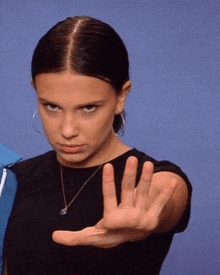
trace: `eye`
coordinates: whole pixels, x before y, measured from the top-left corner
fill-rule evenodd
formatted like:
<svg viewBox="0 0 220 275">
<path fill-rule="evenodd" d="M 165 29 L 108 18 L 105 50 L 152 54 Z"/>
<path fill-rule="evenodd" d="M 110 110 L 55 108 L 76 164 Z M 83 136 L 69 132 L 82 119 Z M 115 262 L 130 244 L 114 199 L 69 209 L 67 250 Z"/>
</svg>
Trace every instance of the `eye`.
<svg viewBox="0 0 220 275">
<path fill-rule="evenodd" d="M 59 107 L 55 105 L 51 104 L 45 104 L 45 108 L 49 111 L 54 112 L 59 110 Z"/>
<path fill-rule="evenodd" d="M 95 105 L 86 105 L 88 106 L 83 107 L 83 111 L 87 113 L 89 113 L 94 112 L 97 108 L 97 106 Z"/>
</svg>

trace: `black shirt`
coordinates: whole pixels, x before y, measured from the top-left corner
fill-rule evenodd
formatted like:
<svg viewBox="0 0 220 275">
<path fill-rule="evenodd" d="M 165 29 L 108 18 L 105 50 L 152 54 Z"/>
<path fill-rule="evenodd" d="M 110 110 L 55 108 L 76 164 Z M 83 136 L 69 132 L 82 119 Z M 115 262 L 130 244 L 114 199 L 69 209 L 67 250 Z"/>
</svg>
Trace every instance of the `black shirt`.
<svg viewBox="0 0 220 275">
<path fill-rule="evenodd" d="M 60 166 L 56 158 L 56 153 L 53 151 L 19 163 L 10 169 L 16 173 L 19 184 L 13 210 L 9 221 L 5 240 L 4 257 L 7 258 L 8 275 L 48 275 L 61 275 L 94 274 L 117 275 L 141 274 L 154 275 L 158 274 L 169 249 L 174 233 L 183 231 L 187 227 L 190 211 L 191 186 L 185 174 L 175 165 L 167 161 L 159 162 L 135 149 L 133 149 L 111 161 L 115 170 L 115 178 L 118 200 L 120 200 L 120 186 L 126 159 L 132 155 L 138 157 L 139 165 L 137 181 L 144 161 L 148 160 L 153 162 L 155 166 L 155 172 L 164 171 L 170 171 L 179 174 L 186 181 L 190 195 L 187 207 L 177 226 L 171 231 L 160 234 L 153 234 L 144 240 L 125 243 L 110 249 L 103 249 L 90 246 L 82 246 L 68 247 L 54 243 L 51 236 L 56 229 L 73 230 L 80 230 L 88 226 L 93 226 L 102 218 L 103 210 L 102 199 L 101 168 L 97 173 L 88 183 L 69 209 L 67 215 L 62 216 L 58 213 L 64 206 L 61 183 Z M 80 168 L 73 168 L 63 167 L 63 174 L 67 203 L 69 203 L 85 181 L 98 167 Z"/>
</svg>

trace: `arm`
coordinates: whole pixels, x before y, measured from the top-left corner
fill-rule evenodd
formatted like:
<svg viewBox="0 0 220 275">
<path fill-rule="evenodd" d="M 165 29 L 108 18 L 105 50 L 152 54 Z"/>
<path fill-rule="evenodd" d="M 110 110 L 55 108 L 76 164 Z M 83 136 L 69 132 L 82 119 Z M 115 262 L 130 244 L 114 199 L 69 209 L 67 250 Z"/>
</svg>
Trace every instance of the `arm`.
<svg viewBox="0 0 220 275">
<path fill-rule="evenodd" d="M 121 196 L 121 201 L 118 206 L 114 180 L 114 170 L 112 164 L 106 164 L 103 169 L 103 187 L 104 209 L 103 217 L 95 226 L 86 228 L 80 231 L 75 232 L 67 231 L 55 231 L 53 234 L 53 241 L 66 245 L 90 245 L 98 247 L 107 248 L 113 247 L 128 241 L 134 241 L 146 238 L 151 234 L 165 232 L 173 228 L 177 223 L 181 217 L 186 205 L 188 194 L 186 185 L 183 179 L 174 173 L 166 172 L 159 172 L 153 175 L 153 164 L 149 162 L 144 163 L 140 180 L 136 188 L 135 183 L 138 161 L 135 157 L 129 157 L 126 163 L 125 169 L 122 181 Z"/>
<path fill-rule="evenodd" d="M 7 275 L 7 260 L 4 261 L 3 269 L 3 273 L 1 274 L 6 275 Z"/>
<path fill-rule="evenodd" d="M 175 181 L 177 185 L 172 196 L 170 198 L 165 205 L 161 213 L 159 218 L 159 222 L 157 228 L 155 228 L 155 233 L 160 233 L 168 231 L 172 229 L 179 221 L 186 207 L 188 200 L 188 191 L 187 186 L 184 180 L 178 175 L 174 173 L 170 172 L 158 172 L 153 175 L 152 180 L 152 187 L 150 193 L 150 197 L 152 197 L 151 201 L 153 202 L 160 192 L 161 193 L 166 186 L 169 186 L 171 182 Z"/>
</svg>

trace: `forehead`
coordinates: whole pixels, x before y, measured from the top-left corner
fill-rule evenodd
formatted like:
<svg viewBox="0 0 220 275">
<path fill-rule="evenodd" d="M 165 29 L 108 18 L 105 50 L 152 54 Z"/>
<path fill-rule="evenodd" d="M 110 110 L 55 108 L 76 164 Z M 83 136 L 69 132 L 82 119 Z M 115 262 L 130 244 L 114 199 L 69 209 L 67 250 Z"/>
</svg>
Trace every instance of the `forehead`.
<svg viewBox="0 0 220 275">
<path fill-rule="evenodd" d="M 115 98 L 116 96 L 114 89 L 111 85 L 103 80 L 93 77 L 65 72 L 63 73 L 45 73 L 37 75 L 35 79 L 35 86 L 37 93 L 38 98 L 42 98 L 50 100 L 65 100 L 78 103 L 89 100 L 102 100 L 106 99 Z"/>
</svg>

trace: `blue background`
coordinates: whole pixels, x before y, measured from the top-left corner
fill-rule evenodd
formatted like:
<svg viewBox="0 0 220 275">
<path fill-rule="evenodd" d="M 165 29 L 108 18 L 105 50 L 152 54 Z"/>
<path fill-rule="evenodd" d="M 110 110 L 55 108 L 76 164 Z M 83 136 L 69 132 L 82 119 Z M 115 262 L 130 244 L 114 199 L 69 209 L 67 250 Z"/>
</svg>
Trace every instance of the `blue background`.
<svg viewBox="0 0 220 275">
<path fill-rule="evenodd" d="M 219 165 L 220 155 L 219 151 L 220 145 L 220 97 L 219 93 L 220 41 L 220 0 L 111 0 L 46 0 L 42 1 L 30 0 L 1 0 L 0 5 L 0 72 L 1 76 L 0 81 L 0 142 L 14 151 L 26 158 L 42 153 L 50 148 L 42 135 L 35 132 L 32 126 L 31 118 L 36 107 L 35 98 L 35 93 L 30 84 L 30 64 L 33 50 L 41 36 L 53 25 L 58 21 L 72 15 L 91 15 L 107 22 L 113 26 L 123 39 L 126 45 L 130 56 L 131 70 L 131 78 L 133 82 L 133 88 L 126 105 L 127 119 L 126 129 L 123 140 L 130 145 L 138 148 L 158 159 L 168 159 L 181 166 L 188 176 L 194 187 L 194 192 L 192 206 L 192 215 L 189 227 L 184 233 L 176 235 L 174 242 L 162 270 L 162 275 L 205 275 L 219 274 L 220 266 L 220 189 L 220 169 Z"/>
</svg>

